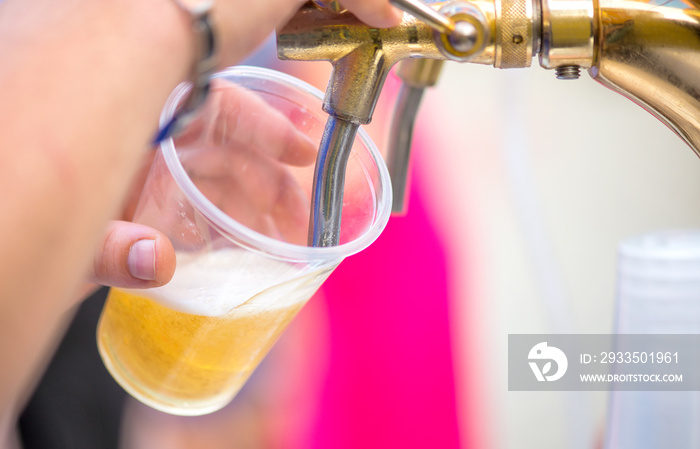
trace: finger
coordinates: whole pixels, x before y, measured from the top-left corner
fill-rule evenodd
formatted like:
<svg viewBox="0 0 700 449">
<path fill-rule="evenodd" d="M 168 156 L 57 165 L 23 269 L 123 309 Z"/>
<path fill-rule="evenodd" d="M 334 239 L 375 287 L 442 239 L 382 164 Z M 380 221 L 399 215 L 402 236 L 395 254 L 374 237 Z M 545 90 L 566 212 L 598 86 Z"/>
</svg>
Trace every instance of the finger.
<svg viewBox="0 0 700 449">
<path fill-rule="evenodd" d="M 231 187 L 224 189 L 228 192 L 235 191 L 238 195 L 230 194 L 223 197 L 225 210 L 238 210 L 243 203 L 253 210 L 249 210 L 244 213 L 256 217 L 253 229 L 271 237 L 288 242 L 305 246 L 307 240 L 309 217 L 309 205 L 308 194 L 302 189 L 297 180 L 290 172 L 278 164 L 274 164 L 268 158 L 260 157 L 247 160 L 246 168 L 234 174 Z"/>
<path fill-rule="evenodd" d="M 263 98 L 252 92 L 234 84 L 222 81 L 214 86 L 215 98 L 218 102 L 218 106 L 212 103 L 212 107 L 217 108 L 218 116 L 213 129 L 213 141 L 226 145 L 232 143 L 257 146 L 263 153 L 284 163 L 299 166 L 309 165 L 315 161 L 317 149 L 311 139 L 297 129 L 287 116 L 266 102 Z"/>
<path fill-rule="evenodd" d="M 241 168 L 241 164 L 218 163 L 213 166 L 225 165 L 229 167 L 225 174 L 221 173 L 217 176 L 199 176 L 200 173 L 191 173 L 193 180 L 200 191 L 217 207 L 240 223 L 249 228 L 268 236 L 297 244 L 306 244 L 309 208 L 308 194 L 298 185 L 297 180 L 277 163 L 259 154 L 251 159 L 246 158 L 245 170 Z"/>
<path fill-rule="evenodd" d="M 92 272 L 89 277 L 91 281 L 105 285 L 128 288 L 148 288 L 163 285 L 172 278 L 175 268 L 175 253 L 171 242 L 161 233 L 147 226 L 123 221 L 114 221 L 109 224 L 102 242 L 97 248 L 94 258 Z"/>
<path fill-rule="evenodd" d="M 260 233 L 274 238 L 278 238 L 279 234 L 268 218 L 267 214 L 263 211 L 260 208 L 246 192 L 240 184 L 235 178 L 221 177 L 215 178 L 200 179 L 196 183 L 198 188 L 213 204 L 227 215 L 246 227 Z"/>
<path fill-rule="evenodd" d="M 231 194 L 232 187 L 224 185 L 221 180 L 229 178 L 235 181 L 235 187 L 241 190 L 245 197 L 254 205 L 256 210 L 264 213 L 273 212 L 278 221 L 283 221 L 292 225 L 299 225 L 299 215 L 308 215 L 308 195 L 300 186 L 298 180 L 292 173 L 303 169 L 291 169 L 264 155 L 257 148 L 239 147 L 233 152 L 225 147 L 201 147 L 184 151 L 181 160 L 188 173 L 200 190 L 210 192 L 208 197 L 214 195 L 217 188 L 226 195 L 240 200 Z M 205 180 L 212 180 L 215 184 L 204 187 Z M 312 170 L 311 166 L 302 170 Z M 216 183 L 221 183 L 215 188 Z"/>
<path fill-rule="evenodd" d="M 177 139 L 176 145 L 183 146 L 198 143 L 209 143 L 222 146 L 229 146 L 237 144 L 257 146 L 265 154 L 284 163 L 297 166 L 306 166 L 316 161 L 317 145 L 304 133 L 298 130 L 288 117 L 251 91 L 224 80 L 214 79 L 209 99 L 193 123 L 188 127 L 183 136 Z"/>
<path fill-rule="evenodd" d="M 386 0 L 341 0 L 340 3 L 347 7 L 357 18 L 369 25 L 380 28 L 387 28 L 399 25 L 404 14 L 399 10 L 395 8 Z"/>
</svg>

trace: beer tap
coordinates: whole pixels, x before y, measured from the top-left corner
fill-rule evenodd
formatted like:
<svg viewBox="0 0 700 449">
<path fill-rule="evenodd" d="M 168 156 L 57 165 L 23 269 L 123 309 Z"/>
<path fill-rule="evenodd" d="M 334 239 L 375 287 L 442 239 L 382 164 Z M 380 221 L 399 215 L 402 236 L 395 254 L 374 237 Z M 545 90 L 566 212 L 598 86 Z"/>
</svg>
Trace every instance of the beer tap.
<svg viewBox="0 0 700 449">
<path fill-rule="evenodd" d="M 330 116 L 317 167 L 317 185 L 314 189 L 311 244 L 322 246 L 337 244 L 342 203 L 343 162 L 358 125 L 368 123 L 387 74 L 395 63 L 402 61 L 398 71 L 411 95 L 399 96 L 399 110 L 392 133 L 394 137 L 388 159 L 398 203 L 395 209 L 401 208 L 405 183 L 397 180 L 405 174 L 411 130 L 420 95 L 410 91 L 411 85 L 418 90 L 435 83 L 441 63 L 415 60 L 453 61 L 492 65 L 496 68 L 528 68 L 534 56 L 538 57 L 540 66 L 554 71 L 558 79 L 571 80 L 579 78 L 585 68 L 593 79 L 630 99 L 658 118 L 700 155 L 700 0 L 481 0 L 440 2 L 423 5 L 403 0 L 392 2 L 409 12 L 397 27 L 377 30 L 362 23 L 349 13 L 308 3 L 277 33 L 278 56 L 282 59 L 331 61 L 333 69 L 324 101 L 324 109 Z"/>
<path fill-rule="evenodd" d="M 323 106 L 329 116 L 319 150 L 312 197 L 309 244 L 313 246 L 330 246 L 338 244 L 341 218 L 345 165 L 358 125 L 369 123 L 386 77 L 395 63 L 405 59 L 418 57 L 441 60 L 449 56 L 455 59 L 464 59 L 476 55 L 487 39 L 486 19 L 479 10 L 468 5 L 450 9 L 448 16 L 469 22 L 469 45 L 455 39 L 457 46 L 445 35 L 432 29 L 412 16 L 405 15 L 400 26 L 388 29 L 379 29 L 367 27 L 347 12 L 340 13 L 308 3 L 302 7 L 296 15 L 277 35 L 278 55 L 281 59 L 328 60 L 334 65 Z"/>
</svg>

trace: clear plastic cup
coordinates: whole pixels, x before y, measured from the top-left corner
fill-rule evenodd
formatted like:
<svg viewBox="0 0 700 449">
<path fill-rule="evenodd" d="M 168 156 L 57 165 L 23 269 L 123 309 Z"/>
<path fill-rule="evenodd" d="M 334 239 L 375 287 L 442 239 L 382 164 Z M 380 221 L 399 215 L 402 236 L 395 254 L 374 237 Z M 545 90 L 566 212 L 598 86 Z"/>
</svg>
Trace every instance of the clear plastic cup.
<svg viewBox="0 0 700 449">
<path fill-rule="evenodd" d="M 639 236 L 625 240 L 618 247 L 618 281 L 616 324 L 616 334 L 700 334 L 700 230 L 669 230 Z M 688 449 L 700 447 L 700 394 L 696 391 L 610 391 L 605 449 L 654 449 L 663 448 Z M 648 350 L 655 350 L 652 345 Z"/>
<path fill-rule="evenodd" d="M 198 415 L 216 411 L 230 402 L 294 316 L 344 258 L 365 248 L 377 238 L 388 221 L 392 199 L 388 172 L 377 149 L 364 131 L 360 129 L 347 166 L 344 202 L 339 246 L 319 248 L 306 246 L 315 157 L 328 115 L 321 110 L 323 93 L 293 77 L 267 69 L 236 66 L 215 75 L 208 103 L 180 138 L 165 140 L 157 151 L 133 220 L 163 231 L 173 243 L 178 258 L 174 279 L 163 287 L 145 290 L 111 289 L 98 326 L 98 347 L 107 369 L 129 394 L 155 409 L 178 415 Z M 188 90 L 181 85 L 167 102 L 161 121 L 166 122 Z"/>
</svg>

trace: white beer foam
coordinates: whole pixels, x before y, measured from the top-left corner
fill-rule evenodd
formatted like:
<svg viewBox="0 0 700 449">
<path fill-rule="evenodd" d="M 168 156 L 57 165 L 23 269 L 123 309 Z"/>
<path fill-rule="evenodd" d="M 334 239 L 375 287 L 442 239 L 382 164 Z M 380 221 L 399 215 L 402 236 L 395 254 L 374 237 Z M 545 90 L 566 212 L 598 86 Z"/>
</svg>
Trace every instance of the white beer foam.
<svg viewBox="0 0 700 449">
<path fill-rule="evenodd" d="M 266 258 L 258 254 L 243 250 L 228 248 L 202 254 L 177 253 L 177 269 L 171 281 L 164 286 L 146 290 L 130 290 L 135 294 L 148 297 L 162 305 L 178 311 L 205 316 L 221 316 L 272 286 L 291 280 L 299 276 L 302 269 L 291 264 Z M 290 305 L 286 298 L 276 307 L 274 301 L 264 301 L 267 310 L 279 307 L 286 307 Z"/>
</svg>

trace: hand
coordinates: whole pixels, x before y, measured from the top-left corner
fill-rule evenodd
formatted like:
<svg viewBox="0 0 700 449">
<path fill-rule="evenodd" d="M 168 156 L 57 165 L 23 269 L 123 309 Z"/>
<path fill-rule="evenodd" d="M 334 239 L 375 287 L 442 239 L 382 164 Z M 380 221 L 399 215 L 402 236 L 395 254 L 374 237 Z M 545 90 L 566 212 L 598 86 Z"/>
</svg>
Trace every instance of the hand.
<svg viewBox="0 0 700 449">
<path fill-rule="evenodd" d="M 249 170 L 232 173 L 240 178 L 225 196 L 221 194 L 219 173 L 198 171 L 197 176 L 202 188 L 214 195 L 218 190 L 220 198 L 214 203 L 236 215 L 237 220 L 266 235 L 280 235 L 288 241 L 305 245 L 308 220 L 308 208 L 303 205 L 304 195 L 284 167 L 277 162 L 301 166 L 311 164 L 315 159 L 316 148 L 303 135 L 295 131 L 288 120 L 272 109 L 270 120 L 264 122 L 255 118 L 265 117 L 269 108 L 256 97 L 248 95 L 243 89 L 213 88 L 208 108 L 218 107 L 227 114 L 209 132 L 208 138 L 218 140 L 223 144 L 227 140 L 239 143 L 246 140 L 262 149 L 250 161 Z M 129 222 L 137 197 L 131 196 L 124 221 L 111 222 L 94 258 L 93 270 L 88 279 L 99 284 L 132 288 L 149 288 L 167 283 L 173 275 L 175 265 L 174 250 L 168 239 L 161 233 L 151 228 Z M 261 2 L 243 2 L 231 0 L 217 0 L 214 16 L 221 41 L 222 65 L 236 62 L 253 49 L 274 29 L 290 17 L 302 3 L 298 0 L 273 0 Z M 346 0 L 341 2 L 362 20 L 373 26 L 388 27 L 400 23 L 402 13 L 391 6 L 387 0 Z M 208 167 L 222 167 L 225 160 L 229 163 L 243 153 L 220 151 L 224 147 L 205 148 L 190 149 L 192 155 L 202 151 L 209 151 L 208 157 L 221 159 L 219 164 L 212 164 Z M 187 135 L 178 138 L 178 146 L 183 147 L 193 140 L 202 125 L 194 122 Z M 268 215 L 257 212 L 261 209 L 272 213 L 273 220 L 259 220 L 255 218 Z M 142 172 L 135 191 L 140 192 L 146 171 Z M 278 128 L 269 125 L 276 121 L 284 125 Z M 259 180 L 264 180 L 270 184 L 262 188 Z M 287 196 L 281 199 L 279 191 Z"/>
<path fill-rule="evenodd" d="M 308 167 L 305 172 L 313 170 L 318 146 L 303 132 L 303 123 L 295 123 L 296 117 L 292 111 L 289 117 L 270 105 L 261 97 L 241 87 L 221 79 L 214 79 L 210 96 L 195 120 L 175 142 L 182 163 L 190 178 L 213 204 L 240 223 L 267 236 L 301 245 L 306 244 L 309 215 L 309 203 L 310 191 L 304 191 L 298 183 L 299 167 Z M 305 179 L 313 179 L 307 174 Z"/>
<path fill-rule="evenodd" d="M 241 87 L 220 79 L 214 79 L 209 99 L 195 119 L 175 141 L 183 165 L 196 185 L 217 207 L 248 227 L 269 236 L 302 245 L 306 243 L 309 214 L 308 193 L 301 188 L 290 170 L 294 167 L 305 167 L 310 171 L 316 156 L 317 147 L 290 118 L 270 106 L 258 96 Z M 99 284 L 129 288 L 148 288 L 166 284 L 172 276 L 175 268 L 175 251 L 172 244 L 164 234 L 150 227 L 130 222 L 155 152 L 150 152 L 144 160 L 143 166 L 135 179 L 120 221 L 112 221 L 106 230 L 104 238 L 97 248 L 89 280 Z"/>
</svg>

